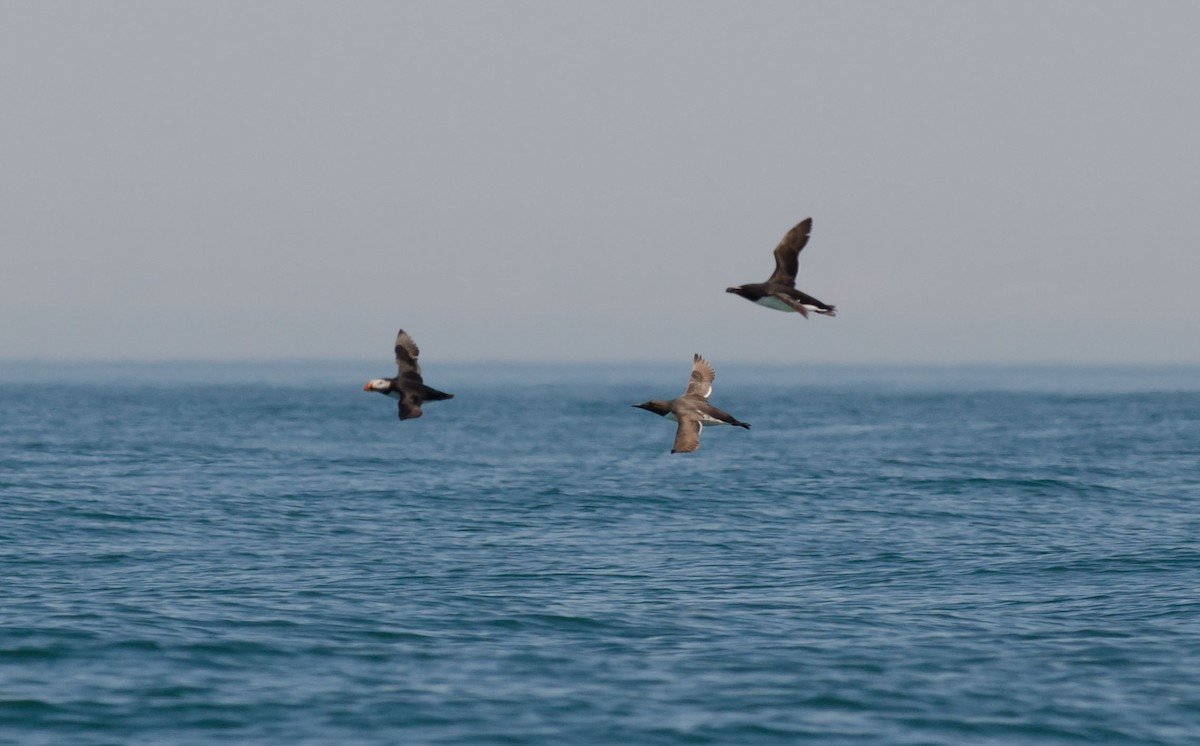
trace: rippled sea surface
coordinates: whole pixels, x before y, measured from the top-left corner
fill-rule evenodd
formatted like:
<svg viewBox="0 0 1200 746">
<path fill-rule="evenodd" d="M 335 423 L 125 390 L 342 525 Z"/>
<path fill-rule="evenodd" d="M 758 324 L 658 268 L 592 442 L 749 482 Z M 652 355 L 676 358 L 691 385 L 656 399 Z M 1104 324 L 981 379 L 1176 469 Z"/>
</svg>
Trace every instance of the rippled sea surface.
<svg viewBox="0 0 1200 746">
<path fill-rule="evenodd" d="M 16 744 L 253 743 L 304 744 L 1200 744 L 1200 371 L 1193 369 L 762 369 L 720 365 L 712 401 L 753 424 L 753 429 L 706 428 L 697 454 L 670 455 L 674 424 L 629 405 L 681 392 L 691 361 L 674 366 L 527 369 L 424 365 L 428 382 L 458 395 L 403 424 L 392 401 L 360 389 L 379 365 L 297 375 L 295 366 L 115 366 L 98 377 L 52 365 L 8 366 L 0 377 L 0 742 Z"/>
</svg>

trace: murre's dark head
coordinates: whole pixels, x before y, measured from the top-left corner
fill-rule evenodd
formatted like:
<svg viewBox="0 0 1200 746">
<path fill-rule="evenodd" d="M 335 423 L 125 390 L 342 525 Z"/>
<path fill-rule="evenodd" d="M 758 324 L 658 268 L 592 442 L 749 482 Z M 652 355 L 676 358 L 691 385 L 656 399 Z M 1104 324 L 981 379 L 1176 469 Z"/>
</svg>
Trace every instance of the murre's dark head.
<svg viewBox="0 0 1200 746">
<path fill-rule="evenodd" d="M 643 403 L 632 405 L 633 407 L 643 409 L 659 415 L 664 416 L 670 412 L 670 406 L 666 401 L 660 400 L 651 400 Z"/>
</svg>

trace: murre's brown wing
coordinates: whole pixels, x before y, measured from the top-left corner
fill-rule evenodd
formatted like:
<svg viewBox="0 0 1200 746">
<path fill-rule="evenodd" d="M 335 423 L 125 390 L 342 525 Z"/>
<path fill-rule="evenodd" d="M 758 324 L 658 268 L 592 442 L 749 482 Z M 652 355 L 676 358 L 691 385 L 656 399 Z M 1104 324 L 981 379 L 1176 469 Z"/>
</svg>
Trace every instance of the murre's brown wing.
<svg viewBox="0 0 1200 746">
<path fill-rule="evenodd" d="M 695 416 L 679 417 L 677 412 L 678 423 L 676 435 L 672 449 L 672 453 L 691 452 L 699 448 L 702 425 L 700 419 Z"/>
<path fill-rule="evenodd" d="M 784 284 L 793 288 L 799 265 L 797 256 L 807 243 L 812 226 L 812 218 L 806 218 L 791 229 L 782 239 L 774 251 L 776 267 L 767 282 Z"/>
<path fill-rule="evenodd" d="M 693 367 L 688 385 L 682 396 L 697 396 L 705 400 L 712 393 L 712 383 L 715 378 L 715 372 L 709 363 L 699 354 L 694 354 Z"/>
</svg>

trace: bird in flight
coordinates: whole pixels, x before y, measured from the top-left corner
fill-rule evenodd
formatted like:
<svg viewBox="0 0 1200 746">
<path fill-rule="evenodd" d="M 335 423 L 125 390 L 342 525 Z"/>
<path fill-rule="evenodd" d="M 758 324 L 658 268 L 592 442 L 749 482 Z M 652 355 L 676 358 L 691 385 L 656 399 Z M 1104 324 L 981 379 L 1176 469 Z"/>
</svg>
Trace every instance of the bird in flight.
<svg viewBox="0 0 1200 746">
<path fill-rule="evenodd" d="M 421 417 L 423 413 L 421 406 L 425 401 L 437 401 L 451 399 L 453 395 L 424 385 L 420 367 L 417 361 L 419 350 L 410 335 L 401 329 L 396 336 L 394 348 L 398 374 L 391 379 L 381 378 L 373 379 L 364 384 L 363 391 L 375 391 L 398 400 L 399 419 L 403 420 Z"/>
<path fill-rule="evenodd" d="M 678 423 L 672 453 L 697 451 L 703 425 L 731 425 L 749 429 L 751 424 L 737 420 L 733 416 L 709 403 L 707 398 L 711 393 L 715 372 L 709 363 L 699 354 L 695 354 L 689 383 L 683 394 L 669 401 L 651 400 L 634 406 L 654 413 Z"/>
<path fill-rule="evenodd" d="M 727 288 L 727 292 L 736 294 L 761 306 L 784 312 L 796 312 L 807 318 L 810 312 L 831 316 L 835 315 L 835 308 L 795 288 L 796 277 L 799 271 L 799 254 L 808 241 L 812 226 L 812 218 L 806 218 L 791 229 L 783 238 L 773 252 L 777 267 L 765 283 L 751 283 Z"/>
</svg>

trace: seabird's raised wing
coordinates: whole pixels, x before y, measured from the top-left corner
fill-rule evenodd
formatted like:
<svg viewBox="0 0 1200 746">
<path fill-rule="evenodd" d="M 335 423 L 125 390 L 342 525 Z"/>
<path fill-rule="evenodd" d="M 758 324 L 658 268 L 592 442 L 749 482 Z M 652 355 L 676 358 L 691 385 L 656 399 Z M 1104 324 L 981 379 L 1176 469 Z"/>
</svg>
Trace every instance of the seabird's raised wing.
<svg viewBox="0 0 1200 746">
<path fill-rule="evenodd" d="M 419 350 L 412 338 L 402 328 L 398 333 L 395 340 L 395 359 L 398 370 L 398 376 L 410 381 L 412 375 L 416 375 L 416 382 L 421 382 L 420 367 L 417 361 Z"/>
<path fill-rule="evenodd" d="M 712 393 L 712 383 L 715 378 L 715 372 L 709 363 L 699 354 L 694 354 L 694 361 L 689 383 L 683 396 L 697 396 L 705 399 Z"/>
<path fill-rule="evenodd" d="M 767 283 L 779 283 L 794 287 L 797 273 L 799 268 L 798 255 L 807 243 L 812 226 L 812 218 L 806 218 L 791 229 L 782 239 L 774 251 L 776 267 Z"/>
</svg>

